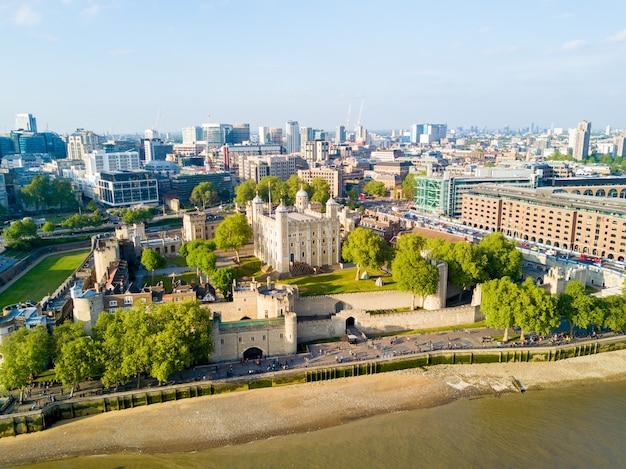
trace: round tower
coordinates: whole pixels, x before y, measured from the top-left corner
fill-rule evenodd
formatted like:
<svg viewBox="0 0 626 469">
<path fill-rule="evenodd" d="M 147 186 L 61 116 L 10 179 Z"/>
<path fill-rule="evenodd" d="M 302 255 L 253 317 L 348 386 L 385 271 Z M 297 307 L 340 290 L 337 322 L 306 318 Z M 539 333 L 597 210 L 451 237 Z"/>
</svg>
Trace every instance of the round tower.
<svg viewBox="0 0 626 469">
<path fill-rule="evenodd" d="M 284 344 L 285 354 L 293 354 L 297 353 L 297 316 L 295 312 L 290 311 L 285 313 L 285 323 Z"/>
<path fill-rule="evenodd" d="M 297 211 L 301 213 L 308 208 L 309 201 L 309 197 L 307 192 L 302 188 L 296 193 L 296 207 Z"/>
<path fill-rule="evenodd" d="M 278 272 L 283 273 L 289 272 L 289 253 L 288 244 L 289 240 L 288 217 L 288 208 L 281 202 L 275 212 L 276 244 L 276 251 L 273 256 L 272 260 L 268 262 L 275 267 Z"/>
<path fill-rule="evenodd" d="M 326 218 L 335 219 L 337 216 L 339 204 L 331 197 L 327 200 L 326 207 Z"/>
</svg>

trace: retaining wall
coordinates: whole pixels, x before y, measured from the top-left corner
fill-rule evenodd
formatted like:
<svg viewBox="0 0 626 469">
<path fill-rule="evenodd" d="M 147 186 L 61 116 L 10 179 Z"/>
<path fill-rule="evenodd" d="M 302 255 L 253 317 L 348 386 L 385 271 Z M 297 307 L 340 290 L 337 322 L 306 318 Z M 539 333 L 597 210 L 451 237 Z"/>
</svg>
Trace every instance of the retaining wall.
<svg viewBox="0 0 626 469">
<path fill-rule="evenodd" d="M 146 405 L 194 397 L 261 388 L 294 384 L 385 372 L 439 364 L 456 364 L 553 361 L 581 356 L 626 349 L 626 337 L 620 336 L 573 345 L 573 344 L 556 347 L 542 347 L 445 351 L 409 355 L 363 362 L 354 362 L 338 366 L 289 370 L 275 374 L 268 374 L 260 378 L 240 378 L 215 382 L 194 383 L 101 396 L 92 397 L 50 404 L 41 410 L 24 413 L 0 416 L 0 437 L 4 437 L 44 430 L 57 421 Z"/>
</svg>

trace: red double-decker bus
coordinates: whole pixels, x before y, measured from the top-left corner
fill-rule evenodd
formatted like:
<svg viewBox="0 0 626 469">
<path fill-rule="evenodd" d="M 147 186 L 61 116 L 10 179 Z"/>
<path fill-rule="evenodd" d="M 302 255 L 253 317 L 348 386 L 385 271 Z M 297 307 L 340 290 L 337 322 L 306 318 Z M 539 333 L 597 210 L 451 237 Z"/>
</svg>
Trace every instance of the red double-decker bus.
<svg viewBox="0 0 626 469">
<path fill-rule="evenodd" d="M 595 263 L 599 264 L 603 261 L 602 260 L 600 257 L 586 254 L 581 254 L 580 257 L 581 260 Z"/>
</svg>

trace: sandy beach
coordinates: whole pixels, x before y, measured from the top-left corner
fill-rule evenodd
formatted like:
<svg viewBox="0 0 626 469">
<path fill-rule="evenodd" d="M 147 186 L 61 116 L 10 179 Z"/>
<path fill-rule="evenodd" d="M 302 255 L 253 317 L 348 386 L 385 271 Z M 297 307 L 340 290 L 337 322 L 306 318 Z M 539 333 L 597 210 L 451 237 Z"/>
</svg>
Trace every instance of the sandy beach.
<svg viewBox="0 0 626 469">
<path fill-rule="evenodd" d="M 189 399 L 99 415 L 71 421 L 60 422 L 44 432 L 0 439 L 0 466 L 10 466 L 82 455 L 130 452 L 156 453 L 190 451 L 266 438 L 276 435 L 312 431 L 378 414 L 436 406 L 458 399 L 487 394 L 519 392 L 514 383 L 514 379 L 528 391 L 572 384 L 582 381 L 613 381 L 626 379 L 626 350 L 554 362 L 484 364 L 478 365 L 444 365 L 352 378 Z"/>
</svg>

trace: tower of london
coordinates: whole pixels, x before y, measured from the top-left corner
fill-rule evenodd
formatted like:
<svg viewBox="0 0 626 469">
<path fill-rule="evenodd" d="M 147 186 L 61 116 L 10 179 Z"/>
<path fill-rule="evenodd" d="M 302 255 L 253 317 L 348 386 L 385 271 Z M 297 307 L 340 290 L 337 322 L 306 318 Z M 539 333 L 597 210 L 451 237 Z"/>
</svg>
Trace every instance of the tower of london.
<svg viewBox="0 0 626 469">
<path fill-rule="evenodd" d="M 280 274 L 290 274 L 290 268 L 297 264 L 305 264 L 312 267 L 320 267 L 336 264 L 340 261 L 341 232 L 342 228 L 347 232 L 353 228 L 355 222 L 348 216 L 348 210 L 341 206 L 331 197 L 326 204 L 326 213 L 311 209 L 307 192 L 302 189 L 297 192 L 295 207 L 287 207 L 281 202 L 274 212 L 265 209 L 265 204 L 258 195 L 248 204 L 247 216 L 253 230 L 254 246 L 254 254 L 264 263 L 269 265 Z"/>
</svg>

